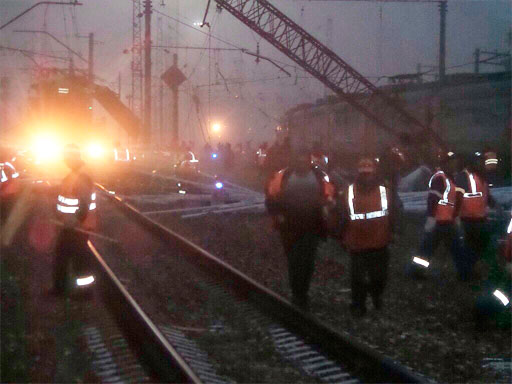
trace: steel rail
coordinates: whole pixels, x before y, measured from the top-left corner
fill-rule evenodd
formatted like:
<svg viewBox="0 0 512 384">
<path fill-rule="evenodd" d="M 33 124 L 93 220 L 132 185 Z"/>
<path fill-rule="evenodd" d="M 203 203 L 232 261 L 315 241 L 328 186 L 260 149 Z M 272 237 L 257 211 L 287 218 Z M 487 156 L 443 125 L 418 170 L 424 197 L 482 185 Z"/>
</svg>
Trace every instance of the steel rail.
<svg viewBox="0 0 512 384">
<path fill-rule="evenodd" d="M 218 278 L 221 282 L 235 289 L 240 296 L 259 305 L 270 316 L 277 319 L 295 332 L 318 346 L 334 359 L 360 368 L 365 365 L 364 375 L 369 376 L 375 382 L 420 383 L 428 383 L 429 381 L 384 355 L 322 323 L 313 316 L 298 309 L 283 298 L 185 238 L 169 229 L 145 216 L 132 206 L 119 197 L 108 193 L 108 189 L 97 183 L 97 188 L 127 216 L 136 221 L 152 233 L 173 246 L 180 248 L 193 262 Z"/>
<path fill-rule="evenodd" d="M 132 341 L 133 347 L 137 349 L 141 358 L 151 371 L 152 376 L 163 382 L 175 382 L 198 383 L 202 382 L 158 328 L 144 312 L 115 275 L 94 246 L 90 240 L 88 244 L 95 267 L 94 269 L 98 276 L 98 281 L 105 293 L 121 328 L 126 331 L 127 339 Z"/>
</svg>

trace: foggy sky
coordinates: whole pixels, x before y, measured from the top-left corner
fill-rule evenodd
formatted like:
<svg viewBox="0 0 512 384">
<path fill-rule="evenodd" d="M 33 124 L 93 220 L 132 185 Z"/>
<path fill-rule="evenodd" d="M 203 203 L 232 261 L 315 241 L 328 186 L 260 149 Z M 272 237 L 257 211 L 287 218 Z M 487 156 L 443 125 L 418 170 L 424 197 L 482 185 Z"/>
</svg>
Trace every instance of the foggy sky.
<svg viewBox="0 0 512 384">
<path fill-rule="evenodd" d="M 275 0 L 271 3 L 332 49 L 357 70 L 379 86 L 386 83 L 384 76 L 416 72 L 417 64 L 434 67 L 438 61 L 439 12 L 437 4 L 421 3 L 393 3 Z M 325 95 L 324 87 L 227 12 L 217 13 L 213 0 L 207 20 L 211 25 L 211 34 L 233 44 L 229 46 L 211 37 L 211 48 L 240 46 L 254 52 L 259 41 L 261 55 L 276 59 L 290 73 L 290 77 L 268 62 L 255 63 L 255 58 L 235 51 L 210 52 L 211 80 L 220 84 L 210 88 L 211 121 L 221 121 L 226 127 L 220 140 L 270 140 L 278 119 L 285 110 L 299 103 L 312 102 Z M 122 54 L 132 46 L 132 0 L 81 0 L 85 4 L 74 8 L 75 20 L 73 24 L 71 7 L 41 6 L 0 32 L 0 44 L 64 56 L 69 55 L 62 47 L 39 35 L 14 33 L 18 29 L 43 29 L 46 19 L 46 29 L 87 58 L 87 39 L 73 37 L 76 31 L 83 36 L 93 31 L 99 44 L 95 46 L 95 71 L 100 83 L 117 90 L 117 79 L 121 73 L 123 102 L 131 92 L 130 54 Z M 472 63 L 474 49 L 510 51 L 507 33 L 510 27 L 511 3 L 507 1 L 449 1 L 447 21 L 447 67 Z M 208 84 L 208 52 L 179 49 L 179 66 L 189 79 L 181 88 L 180 123 L 181 137 L 201 143 L 197 117 L 191 98 L 194 87 Z M 207 36 L 155 12 L 153 18 L 153 45 L 208 46 Z M 17 106 L 22 110 L 30 77 L 31 62 L 22 55 L 0 50 L 0 71 L 11 78 Z M 189 26 L 203 19 L 207 0 L 164 0 L 165 6 L 161 6 L 161 0 L 153 0 L 154 9 L 176 18 Z M 173 49 L 168 49 L 169 53 L 155 49 L 153 53 L 154 99 L 158 99 L 159 76 L 171 63 Z M 2 24 L 33 4 L 37 0 L 0 0 L 0 20 Z M 204 120 L 208 110 L 208 86 L 198 88 Z M 67 66 L 66 62 L 35 57 L 39 64 Z M 446 70 L 450 73 L 474 70 L 471 65 Z M 496 71 L 496 67 L 482 66 L 480 71 Z M 332 20 L 332 32 L 328 38 L 328 19 Z M 79 60 L 73 60 L 77 66 L 85 68 Z M 169 118 L 169 108 L 165 108 L 165 120 Z M 220 73 L 227 79 L 227 85 L 223 82 Z M 194 27 L 206 33 L 207 28 Z M 158 102 L 152 109 L 158 110 Z M 156 115 L 153 126 L 157 125 Z"/>
</svg>

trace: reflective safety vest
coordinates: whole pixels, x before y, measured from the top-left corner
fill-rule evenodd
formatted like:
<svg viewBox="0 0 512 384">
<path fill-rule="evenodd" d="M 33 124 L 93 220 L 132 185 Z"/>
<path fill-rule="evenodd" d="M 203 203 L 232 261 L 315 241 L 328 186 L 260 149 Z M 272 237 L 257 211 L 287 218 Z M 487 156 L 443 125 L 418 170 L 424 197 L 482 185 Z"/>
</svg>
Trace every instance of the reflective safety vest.
<svg viewBox="0 0 512 384">
<path fill-rule="evenodd" d="M 6 198 L 14 195 L 18 192 L 19 188 L 18 180 L 14 180 L 19 177 L 19 174 L 14 167 L 10 162 L 0 163 L 0 198 Z"/>
<path fill-rule="evenodd" d="M 431 178 L 429 182 L 429 188 L 431 188 L 432 181 L 437 177 L 441 177 L 443 181 L 444 185 L 444 190 L 443 195 L 439 196 L 439 200 L 437 206 L 435 210 L 435 218 L 437 222 L 446 223 L 453 222 L 455 218 L 456 187 L 455 183 L 448 178 L 443 171 L 437 171 Z M 430 193 L 437 192 L 432 190 L 431 189 Z"/>
<path fill-rule="evenodd" d="M 486 216 L 486 211 L 488 196 L 485 182 L 476 174 L 465 171 L 465 173 L 468 179 L 469 191 L 465 191 L 463 197 L 460 215 L 461 219 L 484 219 Z"/>
<path fill-rule="evenodd" d="M 369 191 L 358 191 L 358 187 L 353 184 L 348 187 L 347 199 L 349 214 L 349 221 L 343 233 L 342 240 L 344 245 L 351 251 L 361 251 L 385 248 L 391 240 L 391 229 L 389 217 L 389 205 L 388 196 L 390 196 L 389 191 L 386 187 L 380 186 Z"/>
<path fill-rule="evenodd" d="M 56 207 L 59 220 L 66 224 L 70 222 L 74 215 L 76 215 L 80 208 L 80 195 L 79 187 L 76 182 L 80 176 L 76 174 L 73 174 L 66 177 L 63 181 L 60 194 L 58 195 Z M 90 192 L 90 202 L 88 206 L 88 210 L 84 220 L 81 222 L 80 227 L 85 230 L 96 230 L 97 220 L 96 210 L 97 206 L 96 199 L 96 192 Z"/>
<path fill-rule="evenodd" d="M 116 161 L 125 162 L 129 162 L 130 160 L 130 154 L 128 148 L 126 148 L 123 150 L 118 150 L 116 147 L 114 150 L 114 160 Z"/>
<path fill-rule="evenodd" d="M 266 196 L 270 198 L 277 197 L 278 194 L 280 194 L 283 188 L 283 179 L 289 175 L 288 168 L 285 168 L 274 174 L 267 185 L 265 190 Z M 320 180 L 322 189 L 322 197 L 328 202 L 333 201 L 335 192 L 333 184 L 331 183 L 328 175 L 324 172 L 317 168 L 313 169 L 318 180 Z"/>
</svg>

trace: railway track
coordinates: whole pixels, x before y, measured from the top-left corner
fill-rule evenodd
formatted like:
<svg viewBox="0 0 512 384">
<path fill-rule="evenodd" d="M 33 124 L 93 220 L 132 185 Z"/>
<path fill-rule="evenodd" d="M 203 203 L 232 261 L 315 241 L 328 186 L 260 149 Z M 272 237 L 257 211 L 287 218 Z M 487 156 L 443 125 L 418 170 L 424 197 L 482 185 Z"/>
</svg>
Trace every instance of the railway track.
<svg viewBox="0 0 512 384">
<path fill-rule="evenodd" d="M 212 175 L 201 173 L 192 179 L 162 174 L 158 171 L 136 170 L 130 174 L 128 181 L 124 180 L 116 185 L 111 183 L 112 189 L 124 196 L 126 201 L 133 204 L 145 214 L 152 215 L 178 215 L 183 218 L 193 218 L 211 214 L 219 214 L 235 212 L 262 212 L 264 208 L 264 198 L 263 194 L 223 180 L 221 190 L 215 187 L 217 179 Z"/>
<path fill-rule="evenodd" d="M 148 218 L 102 186 L 98 185 L 103 197 L 101 202 L 113 208 L 107 221 L 103 226 L 105 236 L 127 235 L 120 223 L 130 223 L 141 235 L 130 232 L 129 237 L 137 237 L 138 246 L 118 247 L 113 243 L 97 241 L 90 245 L 99 272 L 99 280 L 109 303 L 115 303 L 112 309 L 150 371 L 151 376 L 163 381 L 194 382 L 291 382 L 295 381 L 322 382 L 427 382 L 428 380 L 347 336 L 328 327 L 307 313 L 301 311 L 282 298 L 184 238 Z"/>
</svg>

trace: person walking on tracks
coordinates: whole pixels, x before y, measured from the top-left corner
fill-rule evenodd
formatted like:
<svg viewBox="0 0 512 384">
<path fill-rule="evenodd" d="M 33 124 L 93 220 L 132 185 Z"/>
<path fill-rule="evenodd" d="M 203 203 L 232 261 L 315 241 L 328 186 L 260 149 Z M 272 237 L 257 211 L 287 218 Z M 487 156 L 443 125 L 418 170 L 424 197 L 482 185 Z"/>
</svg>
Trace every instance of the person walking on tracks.
<svg viewBox="0 0 512 384">
<path fill-rule="evenodd" d="M 382 307 L 382 296 L 386 284 L 389 259 L 388 246 L 392 240 L 392 229 L 393 221 L 396 216 L 396 208 L 390 188 L 380 184 L 377 177 L 377 167 L 374 160 L 367 158 L 362 158 L 357 164 L 357 179 L 339 194 L 341 209 L 341 242 L 350 254 L 351 286 L 352 295 L 351 312 L 356 316 L 362 316 L 366 314 L 366 303 L 367 295 L 370 294 L 374 307 L 379 311 Z"/>
<path fill-rule="evenodd" d="M 459 214 L 463 190 L 457 187 L 454 180 L 454 175 L 457 169 L 457 156 L 451 151 L 440 155 L 439 166 L 431 177 L 428 190 L 426 219 L 423 236 L 420 245 L 420 254 L 412 259 L 408 267 L 412 278 L 423 278 L 429 266 L 435 250 L 441 242 L 447 243 L 453 258 L 456 269 L 461 280 L 466 281 L 469 277 L 468 264 L 463 256 L 462 243 L 463 236 Z"/>
<path fill-rule="evenodd" d="M 71 171 L 63 180 L 61 184 L 56 206 L 58 219 L 63 225 L 56 244 L 56 254 L 54 268 L 54 293 L 59 295 L 65 293 L 67 286 L 69 270 L 72 265 L 76 278 L 75 283 L 78 287 L 88 286 L 95 281 L 87 261 L 87 246 L 88 236 L 85 231 L 93 231 L 96 226 L 96 195 L 93 182 L 85 169 L 85 165 L 81 158 L 79 148 L 75 145 L 71 144 L 65 147 L 64 156 L 64 161 Z"/>
<path fill-rule="evenodd" d="M 273 217 L 275 227 L 279 230 L 283 246 L 287 257 L 289 281 L 292 293 L 292 303 L 304 310 L 309 310 L 308 292 L 314 269 L 315 256 L 320 240 L 326 235 L 325 221 L 329 207 L 334 205 L 334 186 L 330 183 L 328 175 L 311 164 L 309 152 L 305 147 L 293 152 L 289 167 L 276 172 L 270 179 L 266 186 L 266 206 L 268 211 Z"/>
<path fill-rule="evenodd" d="M 483 165 L 483 159 L 478 151 L 468 159 L 464 169 L 456 176 L 455 181 L 458 187 L 463 190 L 463 196 L 459 215 L 461 220 L 464 237 L 463 257 L 466 262 L 469 276 L 471 276 L 475 263 L 479 260 L 486 249 L 489 245 L 491 234 L 487 217 L 489 207 L 496 207 L 500 213 L 502 210 L 490 194 L 488 184 L 485 177 L 485 173 Z"/>
</svg>

